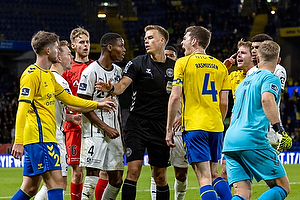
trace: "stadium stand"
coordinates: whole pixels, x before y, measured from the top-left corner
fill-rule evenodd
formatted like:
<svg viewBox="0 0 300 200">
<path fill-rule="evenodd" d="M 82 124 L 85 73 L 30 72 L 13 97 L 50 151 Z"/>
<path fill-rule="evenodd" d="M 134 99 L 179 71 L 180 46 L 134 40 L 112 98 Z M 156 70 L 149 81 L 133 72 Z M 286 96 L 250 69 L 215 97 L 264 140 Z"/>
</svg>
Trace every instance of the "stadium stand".
<svg viewBox="0 0 300 200">
<path fill-rule="evenodd" d="M 179 1 L 165 0 L 153 0 L 149 1 L 139 0 L 125 0 L 123 1 L 107 1 L 117 3 L 120 14 L 116 15 L 121 21 L 129 43 L 128 50 L 134 52 L 134 56 L 145 53 L 143 41 L 144 27 L 149 24 L 158 24 L 166 28 L 170 34 L 170 43 L 177 47 L 180 56 L 184 55 L 180 45 L 186 27 L 190 25 L 201 25 L 208 28 L 212 31 L 212 41 L 207 53 L 223 60 L 235 52 L 237 42 L 242 38 L 249 39 L 254 20 L 257 15 L 268 13 L 267 22 L 264 30 L 275 39 L 279 36 L 278 29 L 284 27 L 295 27 L 300 26 L 300 3 L 296 0 L 288 0 L 276 1 L 265 5 L 254 5 L 251 0 L 244 0 L 242 5 L 240 0 L 183 0 Z M 39 30 L 54 31 L 63 39 L 69 40 L 70 31 L 75 27 L 82 26 L 88 29 L 91 35 L 91 42 L 98 44 L 101 37 L 104 33 L 111 30 L 105 19 L 101 20 L 96 17 L 99 10 L 100 1 L 90 0 L 0 0 L 0 41 L 25 41 L 29 42 L 33 34 Z M 0 143 L 11 142 L 11 138 L 4 138 L 3 130 L 6 125 L 9 132 L 13 127 L 17 103 L 17 98 L 19 90 L 18 78 L 15 72 L 11 68 L 13 59 L 23 53 L 18 50 L 0 50 L 0 109 L 1 113 L 0 122 Z M 281 107 L 281 112 L 285 127 L 292 137 L 296 145 L 294 148 L 300 149 L 300 99 L 296 94 L 291 97 L 284 95 Z M 296 74 L 293 81 L 289 81 L 289 86 L 300 84 Z M 275 7 L 276 15 L 268 14 Z"/>
</svg>

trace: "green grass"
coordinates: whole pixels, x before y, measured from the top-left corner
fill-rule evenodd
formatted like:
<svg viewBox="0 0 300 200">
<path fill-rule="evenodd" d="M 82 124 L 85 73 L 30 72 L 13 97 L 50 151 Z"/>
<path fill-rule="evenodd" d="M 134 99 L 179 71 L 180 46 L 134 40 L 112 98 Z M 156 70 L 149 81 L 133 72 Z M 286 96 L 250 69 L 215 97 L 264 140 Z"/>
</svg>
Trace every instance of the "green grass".
<svg viewBox="0 0 300 200">
<path fill-rule="evenodd" d="M 21 184 L 22 180 L 22 168 L 0 168 L 0 181 L 1 185 L 0 190 L 0 200 L 10 199 L 19 188 Z M 291 188 L 291 192 L 286 199 L 289 200 L 296 200 L 300 199 L 300 165 L 285 165 L 286 170 L 290 181 Z M 151 174 L 149 166 L 144 166 L 139 180 L 137 186 L 137 195 L 136 199 L 149 200 L 151 199 L 150 194 L 150 176 Z M 199 194 L 199 188 L 196 177 L 191 167 L 190 166 L 188 174 L 188 187 L 186 195 L 185 200 L 189 200 L 200 199 Z M 268 189 L 265 183 L 262 181 L 258 183 L 254 182 L 253 185 L 253 190 L 252 199 L 257 199 L 262 193 Z M 170 188 L 170 199 L 174 199 L 174 192 L 173 188 L 174 182 L 174 172 L 172 167 L 168 167 L 168 181 Z M 68 186 L 65 198 L 65 200 L 70 200 L 69 184 Z M 68 178 L 68 183 L 70 183 L 70 175 Z M 120 200 L 120 195 L 118 195 L 117 199 Z M 126 169 L 125 167 L 124 178 L 126 173 Z"/>
</svg>

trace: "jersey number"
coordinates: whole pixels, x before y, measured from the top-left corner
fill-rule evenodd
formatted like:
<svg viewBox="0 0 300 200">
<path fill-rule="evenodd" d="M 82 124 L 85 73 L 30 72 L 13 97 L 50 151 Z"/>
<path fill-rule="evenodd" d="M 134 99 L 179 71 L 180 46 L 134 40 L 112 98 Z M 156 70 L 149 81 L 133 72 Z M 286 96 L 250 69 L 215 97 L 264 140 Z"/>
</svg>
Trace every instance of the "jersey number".
<svg viewBox="0 0 300 200">
<path fill-rule="evenodd" d="M 54 157 L 55 160 L 56 158 L 56 162 L 55 166 L 60 166 L 60 162 L 59 161 L 60 159 L 58 154 L 55 154 Z"/>
<path fill-rule="evenodd" d="M 77 145 L 71 145 L 73 146 L 68 146 L 69 151 L 69 155 L 76 156 L 77 154 Z"/>
<path fill-rule="evenodd" d="M 211 90 L 210 88 L 210 90 L 208 89 L 209 79 L 210 74 L 208 73 L 206 73 L 205 76 L 202 92 L 203 95 L 212 95 L 212 99 L 214 103 L 215 102 L 217 101 L 217 96 L 218 92 L 215 88 L 215 83 L 214 81 L 210 81 Z"/>
<path fill-rule="evenodd" d="M 94 153 L 94 144 L 93 147 L 92 145 L 88 151 L 88 152 L 92 157 Z"/>
</svg>

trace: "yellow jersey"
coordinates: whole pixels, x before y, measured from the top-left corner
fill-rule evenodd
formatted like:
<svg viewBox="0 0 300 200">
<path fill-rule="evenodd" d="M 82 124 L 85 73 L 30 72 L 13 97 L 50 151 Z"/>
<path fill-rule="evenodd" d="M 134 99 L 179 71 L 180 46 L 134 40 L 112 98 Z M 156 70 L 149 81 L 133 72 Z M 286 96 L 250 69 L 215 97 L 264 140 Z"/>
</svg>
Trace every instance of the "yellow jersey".
<svg viewBox="0 0 300 200">
<path fill-rule="evenodd" d="M 244 70 L 236 70 L 238 71 L 234 71 L 230 73 L 229 78 L 230 76 L 230 81 L 232 93 L 234 100 L 235 98 L 235 91 L 240 83 L 243 81 L 246 76 L 246 74 L 242 71 Z"/>
<path fill-rule="evenodd" d="M 230 85 L 228 71 L 224 64 L 217 59 L 211 56 L 203 54 L 194 54 L 177 59 L 176 64 L 175 63 L 174 79 L 173 84 L 182 87 L 182 131 L 202 130 L 212 132 L 222 132 L 224 129 L 220 107 L 220 100 L 219 95 L 221 91 L 230 90 Z"/>
<path fill-rule="evenodd" d="M 26 115 L 26 119 L 20 119 L 16 121 L 16 138 L 15 143 L 24 145 L 29 144 L 43 142 L 56 142 L 56 130 L 55 107 L 55 97 L 67 105 L 97 109 L 97 102 L 84 100 L 68 94 L 60 84 L 56 82 L 56 79 L 50 70 L 45 70 L 34 64 L 32 64 L 24 71 L 20 79 L 20 89 L 19 102 L 27 102 L 31 104 Z M 18 113 L 22 111 L 18 111 Z"/>
</svg>

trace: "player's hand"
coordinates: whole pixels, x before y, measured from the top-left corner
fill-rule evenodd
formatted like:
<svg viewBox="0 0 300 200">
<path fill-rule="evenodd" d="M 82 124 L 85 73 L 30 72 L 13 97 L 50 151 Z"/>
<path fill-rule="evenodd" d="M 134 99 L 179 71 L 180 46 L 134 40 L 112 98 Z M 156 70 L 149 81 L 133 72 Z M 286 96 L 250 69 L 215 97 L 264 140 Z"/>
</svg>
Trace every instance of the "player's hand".
<svg viewBox="0 0 300 200">
<path fill-rule="evenodd" d="M 283 149 L 290 149 L 292 146 L 292 139 L 285 131 L 281 123 L 277 123 L 273 125 L 272 125 L 277 135 L 278 141 L 278 145 L 276 151 L 279 153 L 283 151 Z"/>
<path fill-rule="evenodd" d="M 82 117 L 81 119 L 81 114 L 75 114 L 77 115 L 72 115 L 71 121 L 75 124 L 79 126 L 81 126 L 81 121 Z"/>
<path fill-rule="evenodd" d="M 117 129 L 113 128 L 109 126 L 104 126 L 106 127 L 102 128 L 107 136 L 112 139 L 113 139 L 117 138 L 120 134 Z"/>
<path fill-rule="evenodd" d="M 115 110 L 116 108 L 116 106 L 114 102 L 115 100 L 116 99 L 112 98 L 112 96 L 108 96 L 110 97 L 107 97 L 101 101 L 98 102 L 97 108 L 99 109 L 106 110 L 110 112 Z"/>
<path fill-rule="evenodd" d="M 172 129 L 170 130 L 167 129 L 166 136 L 165 140 L 166 140 L 167 145 L 170 147 L 175 147 L 176 146 L 174 142 L 174 135 Z"/>
<path fill-rule="evenodd" d="M 100 90 L 104 92 L 109 92 L 113 87 L 113 85 L 112 85 L 110 80 L 109 79 L 107 83 L 106 83 L 102 81 L 100 81 L 97 83 L 96 84 L 95 88 L 96 90 Z"/>
<path fill-rule="evenodd" d="M 181 130 L 181 127 L 182 115 L 181 115 L 177 117 L 174 122 L 173 127 L 173 131 L 176 132 Z"/>
<path fill-rule="evenodd" d="M 14 158 L 22 160 L 22 156 L 24 152 L 24 148 L 23 144 L 14 144 L 12 150 L 12 152 L 11 153 Z"/>
<path fill-rule="evenodd" d="M 230 69 L 231 68 L 234 63 L 235 65 L 235 58 L 237 55 L 237 53 L 233 54 L 230 58 L 228 58 L 223 62 L 227 69 Z"/>
</svg>

